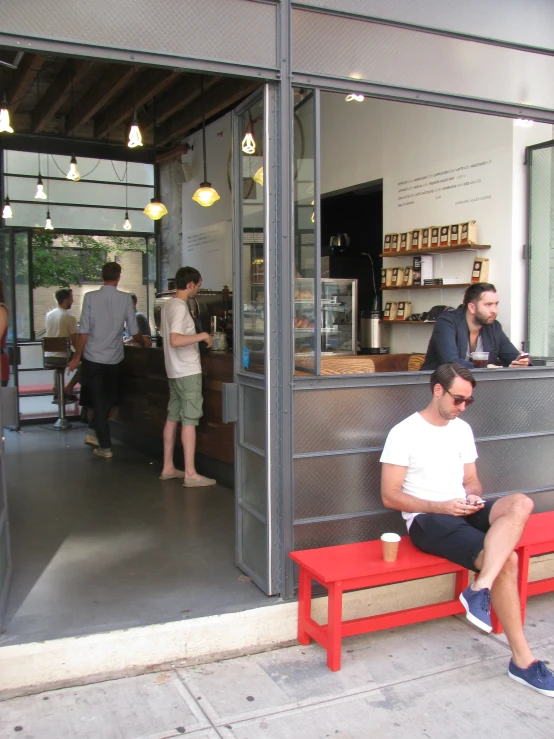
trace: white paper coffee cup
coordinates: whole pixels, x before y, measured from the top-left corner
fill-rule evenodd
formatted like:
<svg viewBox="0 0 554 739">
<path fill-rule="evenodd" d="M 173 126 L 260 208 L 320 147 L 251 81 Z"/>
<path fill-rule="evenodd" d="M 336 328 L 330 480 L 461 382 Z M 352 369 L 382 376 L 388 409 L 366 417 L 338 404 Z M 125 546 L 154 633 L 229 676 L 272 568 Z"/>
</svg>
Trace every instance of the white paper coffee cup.
<svg viewBox="0 0 554 739">
<path fill-rule="evenodd" d="M 392 533 L 385 533 L 381 536 L 383 559 L 388 562 L 393 562 L 397 560 L 398 549 L 401 538 L 398 534 Z"/>
</svg>

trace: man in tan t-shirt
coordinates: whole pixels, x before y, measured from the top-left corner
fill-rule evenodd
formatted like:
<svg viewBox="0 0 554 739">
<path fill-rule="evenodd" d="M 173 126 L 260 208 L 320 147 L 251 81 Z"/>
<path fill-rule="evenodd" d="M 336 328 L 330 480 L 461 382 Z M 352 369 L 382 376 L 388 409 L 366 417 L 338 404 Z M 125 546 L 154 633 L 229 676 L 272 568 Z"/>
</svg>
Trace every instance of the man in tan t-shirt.
<svg viewBox="0 0 554 739">
<path fill-rule="evenodd" d="M 206 332 L 197 333 L 195 324 L 189 310 L 187 301 L 198 294 L 202 281 L 200 273 L 192 267 L 181 267 L 175 275 L 176 294 L 163 305 L 161 315 L 161 327 L 166 371 L 169 381 L 170 395 L 167 420 L 163 431 L 164 451 L 164 464 L 160 479 L 184 478 L 183 487 L 202 487 L 216 484 L 216 480 L 201 475 L 196 471 L 195 462 L 196 428 L 202 415 L 202 373 L 200 360 L 199 343 L 203 340 L 210 348 L 213 342 L 212 337 Z M 181 437 L 184 454 L 185 467 L 184 471 L 176 470 L 173 458 L 178 422 L 182 424 Z"/>
<path fill-rule="evenodd" d="M 45 336 L 49 338 L 52 337 L 69 337 L 72 348 L 75 349 L 78 328 L 76 318 L 69 312 L 73 303 L 73 294 L 71 288 L 61 288 L 56 291 L 55 296 L 58 306 L 47 314 L 45 323 L 46 331 Z M 75 385 L 79 380 L 81 370 L 77 370 L 65 388 L 64 396 L 66 402 L 70 403 L 78 400 L 77 396 L 73 394 L 73 389 Z M 65 358 L 65 353 L 47 352 L 46 356 Z M 54 373 L 54 382 L 53 391 L 55 402 L 57 402 L 56 373 Z"/>
</svg>

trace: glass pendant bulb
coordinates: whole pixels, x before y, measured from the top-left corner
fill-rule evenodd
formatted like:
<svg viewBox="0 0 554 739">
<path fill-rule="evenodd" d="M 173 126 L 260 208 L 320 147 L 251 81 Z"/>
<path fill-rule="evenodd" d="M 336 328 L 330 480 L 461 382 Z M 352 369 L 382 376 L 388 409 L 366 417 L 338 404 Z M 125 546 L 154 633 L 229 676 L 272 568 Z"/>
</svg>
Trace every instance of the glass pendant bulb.
<svg viewBox="0 0 554 739">
<path fill-rule="evenodd" d="M 76 182 L 80 180 L 80 174 L 77 169 L 77 161 L 75 155 L 73 155 L 70 162 L 70 167 L 68 172 L 66 176 L 69 180 Z"/>
<path fill-rule="evenodd" d="M 5 94 L 0 109 L 0 133 L 4 132 L 9 133 L 14 133 L 14 129 L 12 127 L 10 123 L 10 116 Z"/>
<path fill-rule="evenodd" d="M 48 209 L 47 211 L 47 215 L 46 219 L 45 230 L 54 230 L 54 228 L 51 221 L 50 215 L 50 211 Z"/>
<path fill-rule="evenodd" d="M 142 137 L 138 124 L 136 113 L 134 113 L 133 122 L 130 131 L 129 135 L 128 148 L 134 148 L 139 146 L 143 146 Z"/>
<path fill-rule="evenodd" d="M 12 209 L 10 203 L 9 197 L 6 196 L 4 202 L 4 206 L 2 215 L 3 219 L 11 219 L 13 216 Z"/>
<path fill-rule="evenodd" d="M 123 225 L 123 229 L 126 230 L 130 230 L 132 229 L 132 225 L 130 221 L 128 216 L 128 212 L 126 210 L 125 215 L 125 219 Z"/>
<path fill-rule="evenodd" d="M 41 177 L 39 173 L 39 176 L 37 182 L 37 190 L 35 195 L 35 199 L 39 199 L 46 200 L 47 196 L 44 190 L 43 182 Z"/>
<path fill-rule="evenodd" d="M 147 205 L 143 211 L 143 213 L 153 220 L 158 220 L 168 213 L 168 212 L 165 206 L 154 198 L 152 198 L 150 203 Z"/>
<path fill-rule="evenodd" d="M 254 137 L 252 132 L 247 131 L 242 141 L 242 151 L 245 153 L 250 155 L 255 153 L 256 149 L 256 145 Z"/>
<path fill-rule="evenodd" d="M 346 103 L 347 102 L 351 102 L 353 101 L 357 102 L 363 102 L 365 98 L 363 94 L 351 93 L 353 94 L 348 94 L 345 98 Z"/>
<path fill-rule="evenodd" d="M 211 185 L 209 182 L 202 182 L 199 189 L 197 189 L 192 198 L 195 202 L 204 207 L 208 207 L 214 204 L 220 197 L 216 190 Z"/>
<path fill-rule="evenodd" d="M 256 172 L 253 177 L 253 180 L 259 184 L 263 186 L 263 178 L 264 176 L 263 167 L 260 167 Z"/>
</svg>

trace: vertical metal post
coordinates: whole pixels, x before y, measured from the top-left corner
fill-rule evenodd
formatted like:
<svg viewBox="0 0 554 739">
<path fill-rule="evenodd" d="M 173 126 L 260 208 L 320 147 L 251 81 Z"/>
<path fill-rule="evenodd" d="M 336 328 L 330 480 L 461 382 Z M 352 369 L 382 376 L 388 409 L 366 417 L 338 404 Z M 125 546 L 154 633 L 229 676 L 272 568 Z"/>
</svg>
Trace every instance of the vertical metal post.
<svg viewBox="0 0 554 739">
<path fill-rule="evenodd" d="M 293 525 L 294 511 L 293 458 L 293 389 L 294 357 L 293 312 L 294 282 L 294 219 L 293 215 L 294 169 L 292 165 L 293 145 L 292 53 L 292 11 L 290 2 L 280 2 L 279 7 L 279 26 L 278 49 L 281 71 L 281 80 L 278 90 L 278 110 L 277 129 L 278 139 L 274 142 L 278 177 L 277 208 L 277 259 L 280 278 L 278 290 L 279 302 L 277 307 L 279 328 L 277 386 L 275 409 L 278 419 L 278 454 L 274 461 L 276 467 L 275 474 L 279 495 L 278 520 L 280 524 L 279 539 L 280 547 L 280 576 L 279 591 L 283 597 L 290 598 L 294 596 L 293 564 L 287 553 L 293 548 L 294 536 Z"/>
<path fill-rule="evenodd" d="M 314 118 L 314 203 L 315 222 L 314 245 L 314 281 L 315 323 L 314 369 L 317 376 L 321 374 L 322 323 L 321 294 L 321 232 L 320 179 L 321 166 L 319 142 L 321 129 L 320 110 L 320 89 L 316 88 L 314 92 L 313 112 Z"/>
<path fill-rule="evenodd" d="M 14 384 L 16 388 L 17 422 L 15 430 L 19 431 L 21 426 L 20 417 L 19 382 L 18 375 L 18 354 L 17 331 L 16 296 L 15 263 L 15 234 L 13 230 L 10 230 L 9 250 L 10 268 L 11 273 L 10 278 L 11 295 L 10 316 L 12 328 L 13 370 Z"/>
</svg>

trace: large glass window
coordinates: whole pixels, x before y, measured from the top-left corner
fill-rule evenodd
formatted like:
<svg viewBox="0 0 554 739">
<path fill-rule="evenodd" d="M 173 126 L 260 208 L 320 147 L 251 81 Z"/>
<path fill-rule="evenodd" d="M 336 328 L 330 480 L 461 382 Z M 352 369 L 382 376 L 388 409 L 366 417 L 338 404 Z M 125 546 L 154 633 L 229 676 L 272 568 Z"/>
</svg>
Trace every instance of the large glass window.
<svg viewBox="0 0 554 739">
<path fill-rule="evenodd" d="M 241 133 L 240 170 L 240 181 L 243 187 L 239 195 L 241 199 L 242 241 L 242 282 L 243 286 L 242 305 L 242 363 L 243 369 L 260 374 L 265 372 L 264 352 L 265 348 L 265 308 L 266 290 L 265 275 L 264 193 L 263 180 L 264 175 L 263 158 L 264 136 L 264 107 L 263 98 L 253 103 L 240 117 L 239 129 Z"/>
</svg>

